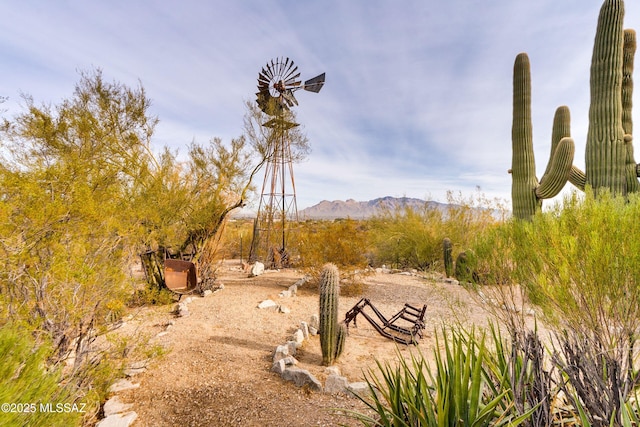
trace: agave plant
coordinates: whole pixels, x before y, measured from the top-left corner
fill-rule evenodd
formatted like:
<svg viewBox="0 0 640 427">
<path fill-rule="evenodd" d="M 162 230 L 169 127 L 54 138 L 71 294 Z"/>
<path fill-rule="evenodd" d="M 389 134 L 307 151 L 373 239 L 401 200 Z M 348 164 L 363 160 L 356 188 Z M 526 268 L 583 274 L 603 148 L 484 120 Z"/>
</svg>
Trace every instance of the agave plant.
<svg viewBox="0 0 640 427">
<path fill-rule="evenodd" d="M 533 410 L 517 415 L 511 396 L 507 371 L 501 372 L 502 378 L 496 377 L 496 372 L 489 372 L 487 367 L 495 364 L 492 353 L 486 347 L 484 334 L 477 336 L 475 332 L 453 330 L 448 333 L 444 329 L 436 338 L 433 368 L 419 350 L 407 360 L 398 352 L 399 363 L 396 367 L 391 364 L 377 362 L 377 371 L 370 371 L 366 377 L 370 392 L 368 397 L 358 397 L 377 414 L 375 418 L 361 413 L 349 413 L 364 425 L 397 427 L 412 426 L 438 427 L 449 426 L 517 426 L 529 418 Z"/>
</svg>

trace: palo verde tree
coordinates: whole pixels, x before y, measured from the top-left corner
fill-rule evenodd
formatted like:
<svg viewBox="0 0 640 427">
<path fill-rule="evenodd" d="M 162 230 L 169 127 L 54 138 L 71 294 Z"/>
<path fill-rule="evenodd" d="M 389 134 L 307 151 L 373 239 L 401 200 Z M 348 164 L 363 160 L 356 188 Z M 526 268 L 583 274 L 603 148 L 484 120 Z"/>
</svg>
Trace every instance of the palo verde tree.
<svg viewBox="0 0 640 427">
<path fill-rule="evenodd" d="M 56 358 L 62 359 L 75 350 L 76 364 L 81 365 L 88 354 L 87 348 L 103 325 L 117 318 L 123 309 L 124 294 L 130 290 L 127 267 L 143 251 L 165 247 L 181 250 L 190 245 L 200 259 L 199 266 L 207 265 L 201 259 L 230 211 L 244 203 L 253 177 L 264 159 L 243 136 L 225 144 L 217 138 L 204 145 L 191 143 L 185 161 L 167 149 L 157 154 L 152 150 L 151 141 L 158 119 L 149 113 L 150 101 L 142 87 L 131 88 L 118 82 L 106 82 L 100 70 L 82 73 L 72 97 L 54 105 L 39 106 L 31 97 L 25 96 L 26 111 L 2 122 L 0 154 L 0 308 L 0 324 L 13 321 L 27 322 L 33 329 L 52 337 Z"/>
</svg>

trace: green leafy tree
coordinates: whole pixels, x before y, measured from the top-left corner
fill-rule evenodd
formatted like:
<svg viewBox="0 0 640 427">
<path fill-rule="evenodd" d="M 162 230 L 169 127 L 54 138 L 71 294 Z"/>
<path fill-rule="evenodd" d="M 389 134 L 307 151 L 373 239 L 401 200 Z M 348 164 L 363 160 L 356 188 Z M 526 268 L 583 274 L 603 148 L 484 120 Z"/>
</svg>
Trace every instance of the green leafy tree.
<svg viewBox="0 0 640 427">
<path fill-rule="evenodd" d="M 3 120 L 0 135 L 0 302 L 0 325 L 18 322 L 28 325 L 36 333 L 50 337 L 52 344 L 50 360 L 54 363 L 72 356 L 75 362 L 72 371 L 77 374 L 91 372 L 83 367 L 94 364 L 90 349 L 97 335 L 122 314 L 125 299 L 132 289 L 129 267 L 141 252 L 161 248 L 193 251 L 203 276 L 211 275 L 215 240 L 229 212 L 242 205 L 251 189 L 251 181 L 265 160 L 264 149 L 240 136 L 227 144 L 216 138 L 203 145 L 191 143 L 185 161 L 167 149 L 154 153 L 151 142 L 158 119 L 149 113 L 150 101 L 142 87 L 131 88 L 119 83 L 105 81 L 100 70 L 82 73 L 72 97 L 54 106 L 36 104 L 32 97 L 24 96 L 25 110 L 13 118 Z M 77 383 L 86 383 L 85 379 L 77 378 Z"/>
</svg>

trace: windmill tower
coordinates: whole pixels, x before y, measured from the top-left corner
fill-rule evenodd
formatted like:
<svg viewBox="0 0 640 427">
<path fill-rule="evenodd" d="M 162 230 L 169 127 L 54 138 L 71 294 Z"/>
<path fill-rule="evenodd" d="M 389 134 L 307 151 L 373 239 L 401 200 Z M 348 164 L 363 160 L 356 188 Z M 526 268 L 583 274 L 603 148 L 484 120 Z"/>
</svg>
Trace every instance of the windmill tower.
<svg viewBox="0 0 640 427">
<path fill-rule="evenodd" d="M 261 126 L 269 128 L 270 149 L 267 160 L 257 216 L 255 221 L 249 260 L 253 261 L 261 260 L 269 267 L 279 268 L 288 264 L 289 256 L 287 250 L 288 222 L 298 220 L 293 164 L 289 131 L 299 125 L 289 120 L 291 107 L 299 105 L 293 93 L 300 89 L 316 93 L 320 91 L 325 81 L 325 72 L 302 83 L 298 69 L 290 58 L 280 58 L 268 62 L 258 75 L 257 103 L 261 110 L 272 118 Z"/>
</svg>

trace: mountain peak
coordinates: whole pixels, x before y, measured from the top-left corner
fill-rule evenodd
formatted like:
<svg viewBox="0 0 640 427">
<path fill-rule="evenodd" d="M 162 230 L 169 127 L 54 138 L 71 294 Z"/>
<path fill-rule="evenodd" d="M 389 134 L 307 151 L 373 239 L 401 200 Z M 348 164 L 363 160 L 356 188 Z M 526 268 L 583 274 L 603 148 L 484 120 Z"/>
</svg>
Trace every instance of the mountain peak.
<svg viewBox="0 0 640 427">
<path fill-rule="evenodd" d="M 403 197 L 399 198 L 390 196 L 386 196 L 377 199 L 366 201 L 357 201 L 350 199 L 343 201 L 336 200 L 331 202 L 324 200 L 313 206 L 305 209 L 299 212 L 300 219 L 333 219 L 342 218 L 363 219 L 368 218 L 380 213 L 384 209 L 394 209 L 405 206 L 417 209 L 422 209 L 427 204 L 432 207 L 440 207 L 445 206 L 440 203 L 413 198 Z"/>
</svg>

